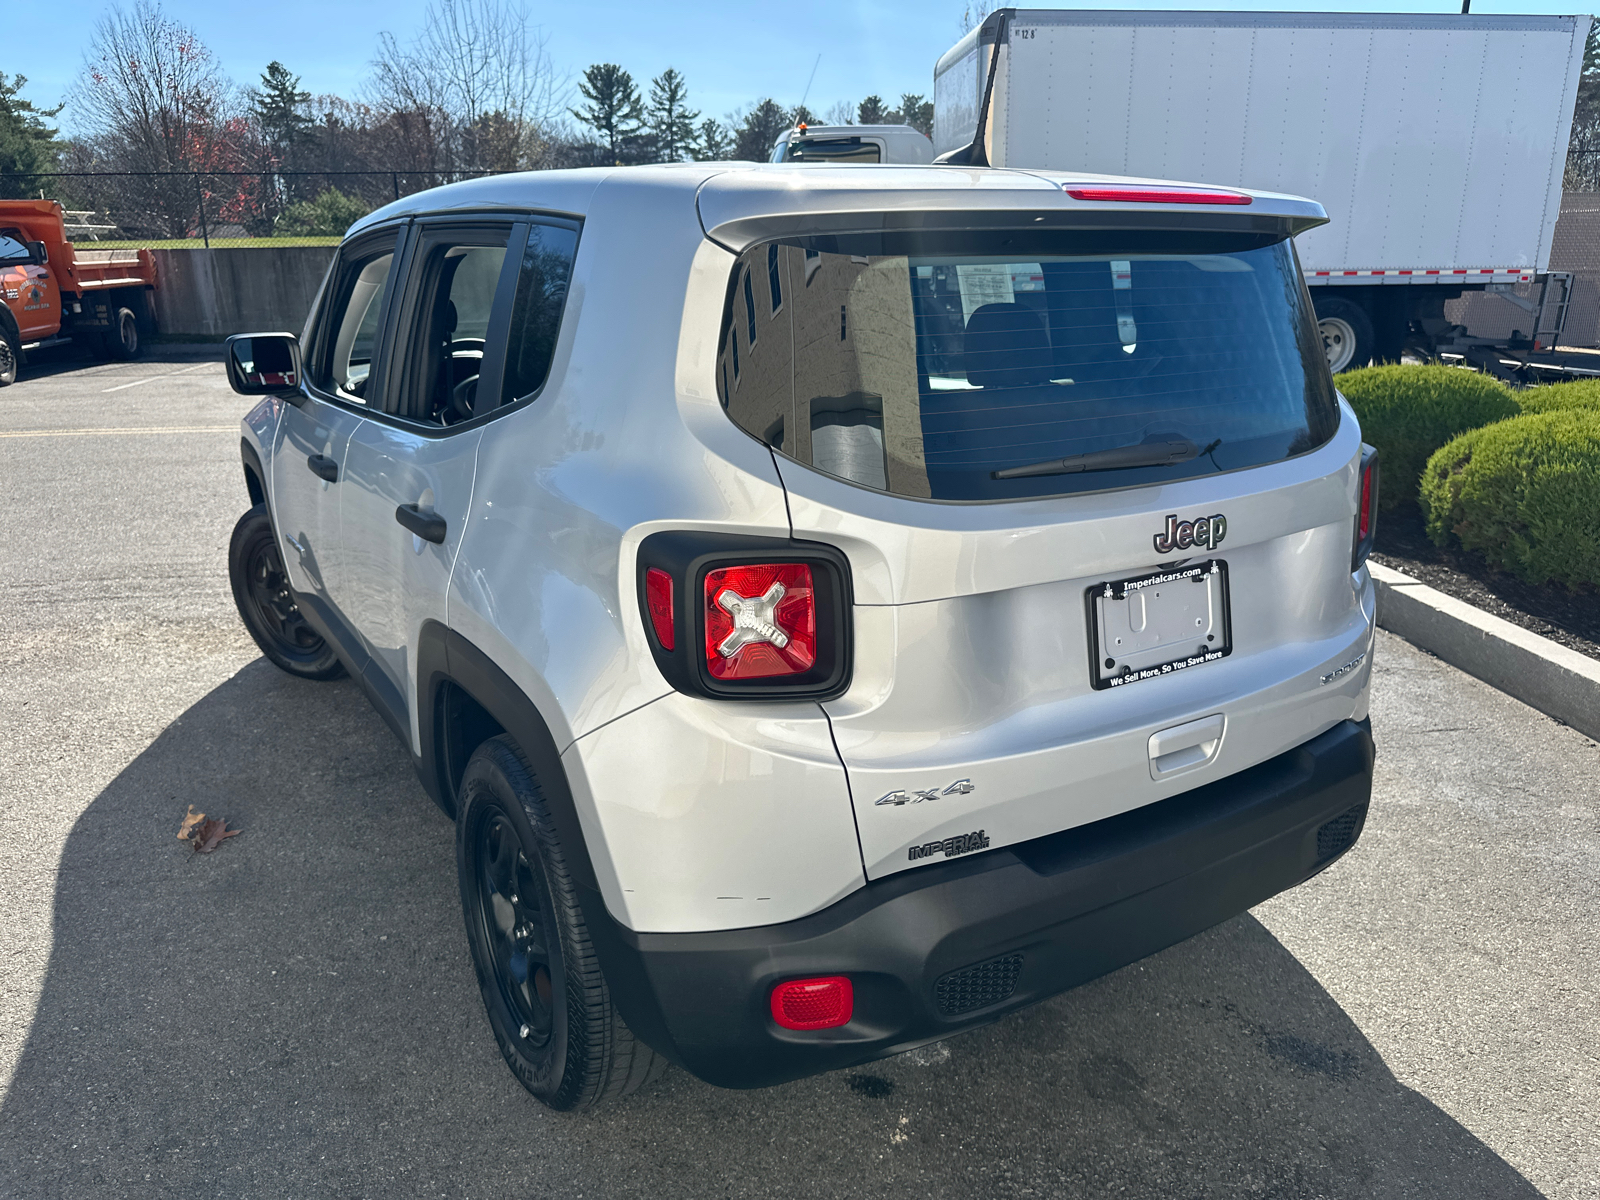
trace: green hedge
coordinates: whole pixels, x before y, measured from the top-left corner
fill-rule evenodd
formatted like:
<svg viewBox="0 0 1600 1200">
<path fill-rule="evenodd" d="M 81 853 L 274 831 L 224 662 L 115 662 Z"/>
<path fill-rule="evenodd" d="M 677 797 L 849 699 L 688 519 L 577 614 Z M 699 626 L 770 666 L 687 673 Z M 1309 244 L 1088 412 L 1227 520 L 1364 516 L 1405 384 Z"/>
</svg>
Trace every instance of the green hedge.
<svg viewBox="0 0 1600 1200">
<path fill-rule="evenodd" d="M 1519 414 L 1520 409 L 1510 389 L 1490 377 L 1468 369 L 1434 364 L 1372 366 L 1340 374 L 1334 381 L 1359 416 L 1364 440 L 1380 449 L 1383 477 L 1379 507 L 1391 509 L 1413 502 L 1424 466 L 1432 454 L 1458 434 Z"/>
<path fill-rule="evenodd" d="M 1430 537 L 1442 547 L 1456 540 L 1465 549 L 1480 552 L 1490 564 L 1537 585 L 1553 580 L 1573 588 L 1600 583 L 1600 411 L 1559 409 L 1523 415 L 1463 434 L 1442 447 L 1428 462 L 1421 486 L 1421 501 Z"/>
<path fill-rule="evenodd" d="M 1517 402 L 1524 412 L 1543 412 L 1572 409 L 1600 412 L 1600 379 L 1582 379 L 1553 385 L 1528 388 L 1514 394 Z"/>
</svg>

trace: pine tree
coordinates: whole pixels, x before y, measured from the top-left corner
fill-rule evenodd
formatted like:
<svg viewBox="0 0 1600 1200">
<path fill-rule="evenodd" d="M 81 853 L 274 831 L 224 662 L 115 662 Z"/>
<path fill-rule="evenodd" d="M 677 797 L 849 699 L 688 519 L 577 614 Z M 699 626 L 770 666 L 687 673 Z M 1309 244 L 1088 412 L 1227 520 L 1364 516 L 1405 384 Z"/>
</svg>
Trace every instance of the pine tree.
<svg viewBox="0 0 1600 1200">
<path fill-rule="evenodd" d="M 578 90 L 588 103 L 582 108 L 569 109 L 573 116 L 596 131 L 606 147 L 612 162 L 621 163 L 631 143 L 640 133 L 643 116 L 643 106 L 637 89 L 630 74 L 615 64 L 603 63 L 589 66 L 578 85 Z"/>
<path fill-rule="evenodd" d="M 251 107 L 259 123 L 266 142 L 272 147 L 280 162 L 287 162 L 297 149 L 312 140 L 315 123 L 309 114 L 311 93 L 299 89 L 300 77 L 291 75 L 281 62 L 273 60 L 261 76 L 262 87 L 251 90 Z"/>
<path fill-rule="evenodd" d="M 678 162 L 695 149 L 696 124 L 701 113 L 687 109 L 687 89 L 683 77 L 670 66 L 651 82 L 648 116 L 651 138 L 661 160 L 667 162 Z"/>
<path fill-rule="evenodd" d="M 723 123 L 714 119 L 707 119 L 700 124 L 696 145 L 693 148 L 697 161 L 721 161 L 729 159 L 732 154 L 732 141 L 727 128 Z"/>
<path fill-rule="evenodd" d="M 28 175 L 55 170 L 60 150 L 56 129 L 46 124 L 47 119 L 61 112 L 61 106 L 42 110 L 20 96 L 21 90 L 26 84 L 26 77 L 18 74 L 9 82 L 0 74 L 0 175 Z M 37 180 L 0 178 L 0 197 L 17 198 L 37 195 Z"/>
<path fill-rule="evenodd" d="M 898 111 L 887 115 L 891 121 L 911 126 L 931 139 L 934 115 L 934 105 L 919 94 L 902 94 Z"/>
<path fill-rule="evenodd" d="M 857 123 L 864 125 L 871 125 L 888 123 L 887 118 L 889 114 L 885 109 L 882 99 L 876 95 L 870 95 L 859 104 L 857 115 Z"/>
<path fill-rule="evenodd" d="M 760 162 L 768 160 L 779 137 L 791 127 L 789 112 L 770 98 L 762 100 L 745 115 L 734 132 L 733 156 L 736 160 Z"/>
</svg>

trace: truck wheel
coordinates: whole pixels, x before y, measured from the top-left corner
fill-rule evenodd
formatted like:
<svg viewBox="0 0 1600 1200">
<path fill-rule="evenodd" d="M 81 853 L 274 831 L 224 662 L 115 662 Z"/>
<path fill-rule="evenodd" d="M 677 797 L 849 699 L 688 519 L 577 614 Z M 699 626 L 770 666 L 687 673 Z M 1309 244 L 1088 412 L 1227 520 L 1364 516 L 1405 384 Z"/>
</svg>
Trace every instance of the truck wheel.
<svg viewBox="0 0 1600 1200">
<path fill-rule="evenodd" d="M 343 676 L 345 670 L 331 648 L 305 620 L 294 600 L 266 506 L 260 503 L 247 511 L 234 528 L 229 549 L 229 577 L 236 605 L 248 632 L 269 661 L 288 673 L 305 679 L 328 680 Z"/>
<path fill-rule="evenodd" d="M 131 360 L 137 358 L 141 351 L 141 343 L 136 315 L 129 309 L 124 307 L 114 310 L 111 330 L 105 337 L 105 349 L 108 357 L 124 360 Z"/>
<path fill-rule="evenodd" d="M 20 360 L 20 346 L 8 329 L 0 324 L 0 386 L 6 386 L 16 382 Z"/>
<path fill-rule="evenodd" d="M 583 1109 L 629 1093 L 662 1075 L 668 1062 L 634 1037 L 613 1006 L 590 939 L 564 855 L 538 781 L 513 742 L 501 735 L 480 745 L 467 762 L 457 801 L 457 864 L 468 941 L 494 1039 L 513 1074 L 532 1095 L 553 1110 Z"/>
<path fill-rule="evenodd" d="M 1314 300 L 1320 334 L 1331 371 L 1336 374 L 1347 369 L 1367 365 L 1373 358 L 1375 338 L 1372 323 L 1365 310 L 1355 303 L 1336 297 L 1327 297 Z"/>
</svg>

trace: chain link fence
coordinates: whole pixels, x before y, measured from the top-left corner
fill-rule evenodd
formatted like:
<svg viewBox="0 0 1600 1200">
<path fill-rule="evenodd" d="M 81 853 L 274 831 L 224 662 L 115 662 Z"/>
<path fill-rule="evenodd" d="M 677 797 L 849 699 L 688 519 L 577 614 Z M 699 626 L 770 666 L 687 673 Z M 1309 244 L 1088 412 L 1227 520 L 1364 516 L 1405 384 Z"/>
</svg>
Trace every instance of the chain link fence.
<svg viewBox="0 0 1600 1200">
<path fill-rule="evenodd" d="M 72 242 L 102 248 L 214 248 L 336 244 L 347 227 L 364 214 L 412 193 L 465 179 L 497 174 L 492 171 L 447 171 L 408 169 L 354 171 L 70 172 L 23 174 L 0 172 L 0 197 L 58 200 L 67 212 L 67 235 Z"/>
</svg>

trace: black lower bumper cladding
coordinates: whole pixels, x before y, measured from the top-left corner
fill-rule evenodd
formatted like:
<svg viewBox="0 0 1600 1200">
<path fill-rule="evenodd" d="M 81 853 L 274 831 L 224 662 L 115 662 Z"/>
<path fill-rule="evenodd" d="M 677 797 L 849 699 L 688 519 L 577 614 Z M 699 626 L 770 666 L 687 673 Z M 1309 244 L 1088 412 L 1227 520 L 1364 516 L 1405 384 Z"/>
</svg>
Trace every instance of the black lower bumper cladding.
<svg viewBox="0 0 1600 1200">
<path fill-rule="evenodd" d="M 1369 723 L 1347 721 L 1288 753 L 1177 797 L 1040 839 L 891 875 L 808 917 L 776 926 L 692 934 L 637 934 L 614 922 L 593 893 L 584 907 L 616 1004 L 633 1031 L 660 1052 L 709 1083 L 727 1087 L 761 1087 L 869 1061 L 972 1027 L 1100 976 L 1215 925 L 1320 872 L 1358 839 L 1370 797 L 1374 752 Z M 783 978 L 847 974 L 854 986 L 854 1017 L 842 1028 L 802 1033 L 781 1029 L 770 1019 L 769 992 Z"/>
</svg>

